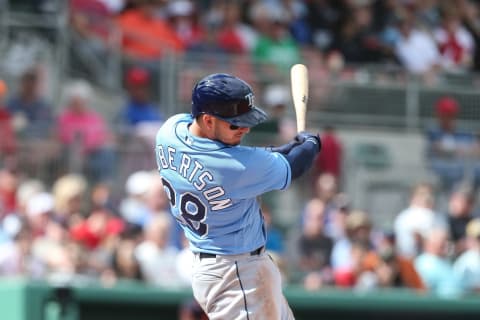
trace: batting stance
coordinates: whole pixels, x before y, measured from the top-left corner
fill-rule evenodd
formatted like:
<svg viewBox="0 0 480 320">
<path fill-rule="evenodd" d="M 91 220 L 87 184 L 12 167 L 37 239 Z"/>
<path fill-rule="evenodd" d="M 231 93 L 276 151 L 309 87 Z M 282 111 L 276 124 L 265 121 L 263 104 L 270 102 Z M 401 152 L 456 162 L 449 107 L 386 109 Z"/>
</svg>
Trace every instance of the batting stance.
<svg viewBox="0 0 480 320">
<path fill-rule="evenodd" d="M 282 293 L 281 276 L 277 267 L 265 251 L 266 235 L 263 217 L 256 197 L 271 190 L 281 190 L 287 188 L 292 180 L 302 175 L 311 165 L 321 146 L 318 135 L 302 132 L 286 145 L 270 148 L 239 146 L 243 137 L 254 126 L 266 120 L 268 115 L 254 105 L 254 95 L 250 86 L 239 78 L 226 74 L 211 74 L 200 80 L 193 88 L 191 114 L 180 114 L 170 117 L 159 130 L 156 139 L 156 157 L 160 174 L 171 204 L 171 211 L 182 227 L 194 253 L 192 284 L 194 296 L 210 319 L 294 319 L 293 314 Z"/>
</svg>

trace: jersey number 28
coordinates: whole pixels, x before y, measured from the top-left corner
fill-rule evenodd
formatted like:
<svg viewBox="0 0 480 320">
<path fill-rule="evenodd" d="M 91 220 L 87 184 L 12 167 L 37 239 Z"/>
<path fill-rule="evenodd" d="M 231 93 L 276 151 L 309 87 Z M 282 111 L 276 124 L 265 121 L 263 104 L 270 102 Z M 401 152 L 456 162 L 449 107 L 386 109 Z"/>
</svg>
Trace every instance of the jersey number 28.
<svg viewBox="0 0 480 320">
<path fill-rule="evenodd" d="M 172 206 L 177 208 L 180 213 L 180 218 L 177 219 L 183 224 L 186 225 L 195 233 L 200 237 L 204 237 L 208 232 L 208 226 L 204 222 L 206 219 L 206 215 L 207 209 L 203 202 L 193 194 L 188 192 L 181 194 L 178 198 L 178 208 L 177 205 L 177 194 L 169 181 L 162 177 L 162 182 L 167 191 L 167 195 Z"/>
</svg>

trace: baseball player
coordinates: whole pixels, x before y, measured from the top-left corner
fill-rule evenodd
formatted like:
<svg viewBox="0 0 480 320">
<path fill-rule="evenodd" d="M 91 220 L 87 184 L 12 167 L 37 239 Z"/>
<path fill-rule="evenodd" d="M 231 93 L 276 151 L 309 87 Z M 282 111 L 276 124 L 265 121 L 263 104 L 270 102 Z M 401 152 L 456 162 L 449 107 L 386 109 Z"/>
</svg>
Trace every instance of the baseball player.
<svg viewBox="0 0 480 320">
<path fill-rule="evenodd" d="M 266 148 L 241 146 L 240 142 L 252 127 L 266 120 L 268 115 L 254 105 L 254 93 L 247 83 L 233 75 L 217 73 L 209 75 L 199 81 L 193 88 L 191 114 L 177 114 L 168 119 L 159 130 L 156 137 L 156 157 L 159 171 L 171 205 L 171 212 L 182 227 L 194 253 L 192 280 L 193 294 L 210 319 L 294 319 L 293 314 L 282 293 L 281 276 L 278 268 L 265 251 L 266 235 L 264 222 L 257 196 L 272 190 L 281 190 L 287 188 L 292 180 L 302 175 L 311 165 L 321 147 L 319 135 L 302 132 L 286 145 Z"/>
</svg>

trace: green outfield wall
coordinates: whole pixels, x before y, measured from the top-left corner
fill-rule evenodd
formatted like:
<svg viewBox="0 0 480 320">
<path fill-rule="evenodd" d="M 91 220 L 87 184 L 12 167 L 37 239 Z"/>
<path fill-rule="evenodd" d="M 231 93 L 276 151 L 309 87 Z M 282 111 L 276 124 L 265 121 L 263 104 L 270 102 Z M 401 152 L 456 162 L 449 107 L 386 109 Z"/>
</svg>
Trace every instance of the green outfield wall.
<svg viewBox="0 0 480 320">
<path fill-rule="evenodd" d="M 171 289 L 152 288 L 138 283 L 120 283 L 108 289 L 97 284 L 77 282 L 73 284 L 52 284 L 21 279 L 2 279 L 0 283 L 0 319 L 7 320 L 153 320 L 176 319 L 180 305 L 192 299 L 191 291 L 185 288 Z M 391 290 L 359 293 L 347 290 L 331 289 L 309 292 L 297 287 L 285 288 L 285 293 L 298 320 L 316 319 L 329 320 L 378 319 L 387 320 L 458 319 L 467 320 L 480 319 L 480 296 L 457 298 L 443 298 L 401 290 Z"/>
</svg>

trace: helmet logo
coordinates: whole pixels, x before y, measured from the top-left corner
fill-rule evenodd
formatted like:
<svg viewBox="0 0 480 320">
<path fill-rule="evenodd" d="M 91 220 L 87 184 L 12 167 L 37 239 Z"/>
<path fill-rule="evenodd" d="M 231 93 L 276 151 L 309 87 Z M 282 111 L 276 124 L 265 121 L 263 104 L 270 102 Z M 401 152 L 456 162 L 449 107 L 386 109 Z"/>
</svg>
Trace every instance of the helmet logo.
<svg viewBox="0 0 480 320">
<path fill-rule="evenodd" d="M 250 93 L 245 96 L 246 100 L 248 100 L 248 104 L 250 107 L 253 106 L 254 102 L 254 97 L 253 93 Z"/>
</svg>

